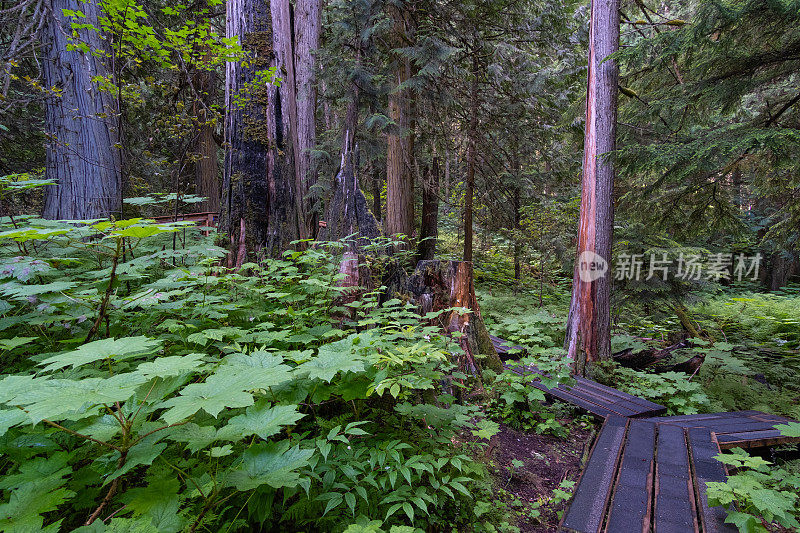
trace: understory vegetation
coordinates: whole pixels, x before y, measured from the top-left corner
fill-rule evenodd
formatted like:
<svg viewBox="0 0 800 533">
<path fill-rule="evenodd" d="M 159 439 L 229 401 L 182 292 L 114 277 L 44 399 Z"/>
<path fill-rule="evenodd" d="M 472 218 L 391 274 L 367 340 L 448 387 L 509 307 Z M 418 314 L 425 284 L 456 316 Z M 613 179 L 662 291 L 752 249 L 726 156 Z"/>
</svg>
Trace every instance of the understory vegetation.
<svg viewBox="0 0 800 533">
<path fill-rule="evenodd" d="M 703 420 L 706 458 L 719 476 L 704 489 L 696 465 L 685 471 L 698 492 L 681 493 L 681 507 L 704 532 L 703 498 L 726 509 L 728 521 L 745 533 L 800 531 L 800 309 L 800 0 L 194 0 L 0 0 L 0 533 L 127 532 L 537 533 L 558 531 L 603 428 L 621 432 L 615 446 L 629 446 L 634 422 L 602 417 L 675 416 L 667 424 Z M 639 489 L 649 508 L 600 522 L 611 533 L 662 527 L 658 516 L 672 518 L 654 499 L 658 476 Z M 622 475 L 607 474 L 607 509 L 618 508 Z M 666 437 L 695 459 L 691 432 Z M 645 435 L 640 442 L 657 460 L 661 444 Z"/>
</svg>

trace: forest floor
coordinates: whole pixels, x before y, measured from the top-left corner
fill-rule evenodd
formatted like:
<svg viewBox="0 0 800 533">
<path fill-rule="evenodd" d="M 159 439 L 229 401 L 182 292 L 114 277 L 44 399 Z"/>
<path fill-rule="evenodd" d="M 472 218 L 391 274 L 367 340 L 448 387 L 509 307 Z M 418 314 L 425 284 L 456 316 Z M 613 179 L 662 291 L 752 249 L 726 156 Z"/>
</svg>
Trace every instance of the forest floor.
<svg viewBox="0 0 800 533">
<path fill-rule="evenodd" d="M 490 468 L 495 478 L 495 491 L 499 505 L 504 505 L 509 511 L 509 522 L 514 523 L 522 533 L 555 532 L 568 497 L 558 489 L 564 480 L 578 481 L 581 470 L 581 460 L 586 456 L 594 434 L 593 428 L 585 424 L 570 424 L 568 420 L 561 420 L 570 427 L 569 437 L 563 438 L 516 430 L 501 423 L 501 431 L 491 439 L 487 452 Z M 571 494 L 572 488 L 565 488 L 566 493 Z M 522 461 L 522 466 L 512 461 Z"/>
</svg>

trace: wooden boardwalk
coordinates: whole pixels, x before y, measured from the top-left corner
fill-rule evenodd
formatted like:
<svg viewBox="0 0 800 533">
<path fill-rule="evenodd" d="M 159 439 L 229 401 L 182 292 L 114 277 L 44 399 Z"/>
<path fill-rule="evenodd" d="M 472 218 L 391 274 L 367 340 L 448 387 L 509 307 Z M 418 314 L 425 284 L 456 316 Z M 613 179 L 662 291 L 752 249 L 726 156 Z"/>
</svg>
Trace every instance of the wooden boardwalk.
<svg viewBox="0 0 800 533">
<path fill-rule="evenodd" d="M 617 415 L 625 417 L 651 417 L 666 413 L 666 407 L 603 385 L 591 380 L 579 377 L 574 378 L 576 382 L 574 386 L 559 385 L 551 389 L 544 386 L 537 378 L 541 373 L 536 367 L 515 365 L 511 363 L 506 363 L 507 368 L 521 375 L 529 374 L 531 378 L 528 384 L 543 391 L 551 397 L 573 404 L 598 417 L 604 419 L 611 415 Z M 507 342 L 498 337 L 490 336 L 494 345 L 501 357 L 507 355 L 510 350 L 524 351 L 524 348 L 517 346 L 509 346 Z"/>
<path fill-rule="evenodd" d="M 571 532 L 613 532 L 700 533 L 734 533 L 737 528 L 725 523 L 726 509 L 709 506 L 705 493 L 705 483 L 723 481 L 727 478 L 724 465 L 714 459 L 719 448 L 712 432 L 704 428 L 684 428 L 666 424 L 660 425 L 649 421 L 623 418 L 613 414 L 606 419 L 578 484 L 571 504 L 562 521 L 561 530 Z"/>
<path fill-rule="evenodd" d="M 683 428 L 704 428 L 714 433 L 721 449 L 728 449 L 736 447 L 747 448 L 771 446 L 795 442 L 800 442 L 800 438 L 782 436 L 774 426 L 778 424 L 787 424 L 793 420 L 780 416 L 751 410 L 749 411 L 729 412 L 649 418 L 645 420 L 661 425 L 671 425 Z"/>
<path fill-rule="evenodd" d="M 725 523 L 727 511 L 720 507 L 711 507 L 706 497 L 706 483 L 726 481 L 726 467 L 714 458 L 722 449 L 759 447 L 798 442 L 800 438 L 783 437 L 774 425 L 793 422 L 788 418 L 756 411 L 747 411 L 658 417 L 667 411 L 665 407 L 584 378 L 577 377 L 573 387 L 561 385 L 548 390 L 537 377 L 541 375 L 537 367 L 506 364 L 512 371 L 531 377 L 529 383 L 552 397 L 571 403 L 601 418 L 604 422 L 560 526 L 561 531 L 587 533 L 619 533 L 642 532 L 669 533 L 735 533 L 737 528 Z M 512 350 L 524 351 L 523 347 L 510 347 L 503 339 L 491 337 L 499 354 L 507 360 Z"/>
</svg>

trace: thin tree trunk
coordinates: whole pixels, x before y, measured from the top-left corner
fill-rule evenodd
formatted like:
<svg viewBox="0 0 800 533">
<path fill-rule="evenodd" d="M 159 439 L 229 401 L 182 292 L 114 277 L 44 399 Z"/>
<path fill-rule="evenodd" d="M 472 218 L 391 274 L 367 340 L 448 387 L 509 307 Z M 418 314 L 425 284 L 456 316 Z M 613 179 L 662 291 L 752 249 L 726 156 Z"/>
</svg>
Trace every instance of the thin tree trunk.
<svg viewBox="0 0 800 533">
<path fill-rule="evenodd" d="M 420 239 L 418 251 L 419 260 L 430 260 L 434 259 L 436 250 L 436 242 L 438 235 L 439 186 L 439 158 L 434 155 L 430 169 L 426 167 L 424 173 L 421 222 Z"/>
<path fill-rule="evenodd" d="M 513 189 L 513 207 L 514 211 L 513 234 L 514 268 L 515 292 L 519 290 L 521 279 L 521 251 L 522 253 L 521 238 L 521 188 L 519 184 L 516 184 Z"/>
<path fill-rule="evenodd" d="M 477 48 L 472 51 L 472 76 L 470 98 L 470 115 L 468 131 L 467 175 L 466 180 L 464 213 L 463 217 L 464 223 L 464 249 L 463 260 L 470 263 L 473 259 L 473 203 L 475 184 L 476 158 L 478 127 L 478 85 L 479 63 Z M 473 40 L 473 46 L 477 47 L 477 42 Z"/>
<path fill-rule="evenodd" d="M 216 97 L 216 75 L 214 71 L 199 71 L 194 78 L 194 87 L 202 101 L 194 101 L 194 114 L 197 124 L 195 147 L 195 194 L 208 198 L 197 207 L 201 211 L 218 212 L 220 208 L 220 183 L 217 156 L 217 146 L 214 136 L 214 122 L 207 112 Z"/>
<path fill-rule="evenodd" d="M 402 87 L 408 81 L 409 68 L 407 58 L 395 57 L 396 65 L 393 74 L 395 89 L 388 95 L 388 112 L 394 126 L 387 137 L 387 176 L 386 233 L 390 236 L 402 234 L 408 236 L 413 235 L 414 207 L 414 191 L 413 176 L 407 163 L 410 159 L 409 116 L 408 89 Z M 390 8 L 394 24 L 395 47 L 402 47 L 405 30 L 404 14 L 398 7 Z"/>
<path fill-rule="evenodd" d="M 383 179 L 381 169 L 379 165 L 375 164 L 373 168 L 372 184 L 373 204 L 372 210 L 375 217 L 378 221 L 382 220 L 381 196 L 383 187 Z"/>
<path fill-rule="evenodd" d="M 615 62 L 603 60 L 619 48 L 619 0 L 593 0 L 591 4 L 590 23 L 586 121 L 581 203 L 579 221 L 577 253 L 578 259 L 575 266 L 572 297 L 567 325 L 566 346 L 568 356 L 574 360 L 576 372 L 583 374 L 587 363 L 610 357 L 610 296 L 611 288 L 610 263 L 613 232 L 613 192 L 614 170 L 612 157 L 604 156 L 615 149 L 618 73 Z"/>
<path fill-rule="evenodd" d="M 48 43 L 43 68 L 45 86 L 60 88 L 60 96 L 48 98 L 46 105 L 46 125 L 48 141 L 46 156 L 46 177 L 57 183 L 46 187 L 43 217 L 53 219 L 89 219 L 107 217 L 121 210 L 122 155 L 116 118 L 118 113 L 112 93 L 101 89 L 92 79 L 108 77 L 111 73 L 101 54 L 89 53 L 67 49 L 73 43 L 71 23 L 63 14 L 64 10 L 81 11 L 85 16 L 80 22 L 99 27 L 98 18 L 101 14 L 97 2 L 84 3 L 79 0 L 53 0 L 42 42 Z M 108 44 L 96 30 L 77 29 L 77 41 L 87 44 L 92 51 L 109 53 Z"/>
</svg>

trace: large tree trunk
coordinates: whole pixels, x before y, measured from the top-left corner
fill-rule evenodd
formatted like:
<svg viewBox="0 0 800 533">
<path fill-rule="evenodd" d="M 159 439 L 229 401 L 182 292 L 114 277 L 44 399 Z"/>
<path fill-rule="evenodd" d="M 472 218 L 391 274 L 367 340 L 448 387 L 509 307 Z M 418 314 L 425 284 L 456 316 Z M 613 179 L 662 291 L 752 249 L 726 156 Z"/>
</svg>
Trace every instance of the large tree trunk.
<svg viewBox="0 0 800 533">
<path fill-rule="evenodd" d="M 408 290 L 423 314 L 455 307 L 464 307 L 470 309 L 470 313 L 462 314 L 457 311 L 446 312 L 438 317 L 438 322 L 447 332 L 458 332 L 462 334 L 457 341 L 464 351 L 460 362 L 461 366 L 474 375 L 479 376 L 483 367 L 490 368 L 497 372 L 502 372 L 503 365 L 494 347 L 482 318 L 475 294 L 472 265 L 466 262 L 433 260 L 419 262 L 414 273 L 408 279 L 407 284 Z"/>
<path fill-rule="evenodd" d="M 413 234 L 414 212 L 414 185 L 410 165 L 411 150 L 409 132 L 409 89 L 403 87 L 409 78 L 410 66 L 408 59 L 395 55 L 395 67 L 393 73 L 394 90 L 388 95 L 388 107 L 389 117 L 394 124 L 387 137 L 387 189 L 386 212 L 386 233 L 390 236 L 401 234 L 409 237 Z M 397 6 L 389 8 L 393 21 L 394 47 L 399 48 L 404 46 L 404 38 L 406 30 L 405 13 Z"/>
<path fill-rule="evenodd" d="M 317 172 L 311 154 L 316 142 L 316 114 L 317 98 L 316 83 L 317 65 L 315 56 L 320 45 L 321 11 L 321 0 L 297 0 L 294 12 L 295 46 L 294 50 L 297 116 L 297 166 L 299 181 L 298 195 L 303 203 L 302 212 L 305 218 L 304 231 L 310 237 L 316 235 L 317 225 L 316 203 L 310 198 L 311 188 L 317 183 Z"/>
<path fill-rule="evenodd" d="M 465 199 L 463 219 L 464 229 L 464 246 L 463 261 L 472 263 L 473 255 L 473 202 L 475 186 L 476 161 L 477 157 L 478 115 L 479 102 L 478 85 L 479 63 L 477 45 L 477 41 L 473 41 L 470 101 L 470 112 L 468 132 L 467 174 L 465 188 Z"/>
<path fill-rule="evenodd" d="M 284 76 L 282 83 L 290 83 L 286 79 L 292 57 L 285 57 L 286 39 L 291 40 L 291 32 L 287 33 L 286 6 L 276 5 L 273 11 L 268 0 L 228 0 L 227 5 L 227 38 L 238 38 L 249 57 L 247 62 L 230 62 L 226 70 L 226 125 L 225 132 L 227 149 L 223 189 L 223 213 L 220 227 L 229 234 L 232 251 L 230 263 L 235 266 L 248 259 L 254 260 L 263 255 L 277 256 L 301 236 L 296 198 L 295 151 L 291 133 L 293 91 L 257 81 L 257 73 L 275 66 L 279 76 Z M 273 27 L 283 30 L 273 32 Z"/>
<path fill-rule="evenodd" d="M 438 232 L 439 188 L 439 161 L 438 157 L 433 157 L 432 163 L 430 168 L 426 167 L 424 173 L 422 213 L 420 240 L 418 250 L 418 256 L 420 260 L 432 260 L 435 255 Z"/>
<path fill-rule="evenodd" d="M 79 0 L 52 0 L 42 42 L 47 43 L 43 65 L 44 85 L 58 89 L 61 95 L 48 98 L 46 105 L 46 125 L 48 141 L 46 157 L 46 178 L 55 180 L 56 184 L 46 187 L 43 217 L 53 219 L 90 219 L 107 217 L 121 210 L 121 177 L 122 159 L 117 120 L 119 111 L 110 92 L 101 89 L 92 79 L 109 77 L 110 73 L 103 55 L 108 52 L 107 43 L 95 29 L 77 29 L 77 39 L 69 39 L 73 34 L 70 21 L 62 14 L 64 10 L 81 11 L 85 16 L 80 23 L 99 27 L 100 10 L 96 2 L 83 3 Z M 74 41 L 86 43 L 93 53 L 84 53 L 78 50 L 67 50 Z"/>
<path fill-rule="evenodd" d="M 618 74 L 616 62 L 603 60 L 619 48 L 619 0 L 591 0 L 586 118 L 581 201 L 578 232 L 577 257 L 574 273 L 572 299 L 567 323 L 565 347 L 569 357 L 575 360 L 575 371 L 583 375 L 587 363 L 610 357 L 610 300 L 611 284 L 610 265 L 613 230 L 613 191 L 614 167 L 612 159 L 603 155 L 615 150 Z"/>
<path fill-rule="evenodd" d="M 195 181 L 195 195 L 206 197 L 205 201 L 198 205 L 198 211 L 218 212 L 220 208 L 220 181 L 217 157 L 217 146 L 214 136 L 214 122 L 209 110 L 216 97 L 216 76 L 215 71 L 198 71 L 193 79 L 194 88 L 198 96 L 194 103 L 194 115 L 197 122 L 195 145 L 194 151 L 196 160 L 194 165 Z"/>
</svg>

